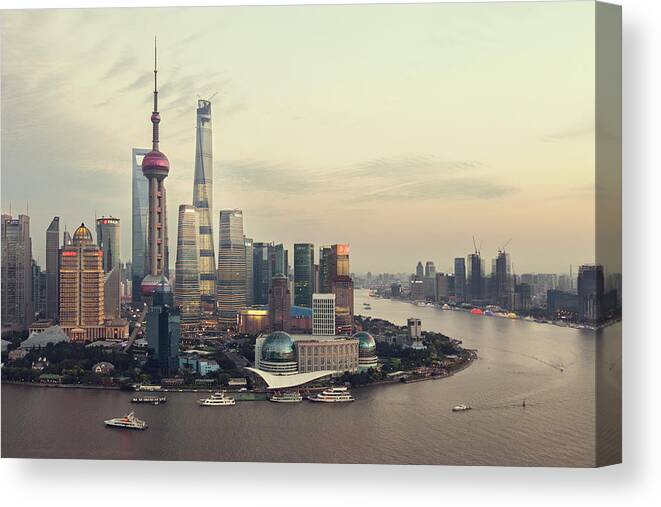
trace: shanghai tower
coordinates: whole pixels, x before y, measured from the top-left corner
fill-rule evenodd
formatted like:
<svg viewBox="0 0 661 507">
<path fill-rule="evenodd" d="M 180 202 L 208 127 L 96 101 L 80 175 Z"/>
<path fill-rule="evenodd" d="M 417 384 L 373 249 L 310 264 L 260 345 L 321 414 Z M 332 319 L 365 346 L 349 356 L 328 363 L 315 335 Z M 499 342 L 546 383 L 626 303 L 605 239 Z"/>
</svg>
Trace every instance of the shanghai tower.
<svg viewBox="0 0 661 507">
<path fill-rule="evenodd" d="M 169 285 L 167 278 L 167 244 L 168 240 L 166 214 L 166 195 L 164 181 L 168 175 L 170 166 L 168 158 L 159 149 L 159 134 L 160 114 L 158 110 L 157 66 L 156 51 L 156 46 L 154 52 L 154 77 L 153 110 L 151 118 L 153 136 L 152 141 L 152 150 L 143 158 L 142 165 L 143 174 L 148 179 L 148 231 L 147 274 L 141 283 L 141 291 L 144 296 L 151 299 L 156 288 L 161 285 Z"/>
<path fill-rule="evenodd" d="M 207 100 L 198 100 L 196 128 L 196 144 L 193 198 L 193 205 L 198 209 L 199 225 L 199 261 L 201 308 L 203 312 L 213 312 L 215 305 L 215 293 L 216 271 L 212 230 L 213 168 L 212 139 L 211 101 Z"/>
</svg>

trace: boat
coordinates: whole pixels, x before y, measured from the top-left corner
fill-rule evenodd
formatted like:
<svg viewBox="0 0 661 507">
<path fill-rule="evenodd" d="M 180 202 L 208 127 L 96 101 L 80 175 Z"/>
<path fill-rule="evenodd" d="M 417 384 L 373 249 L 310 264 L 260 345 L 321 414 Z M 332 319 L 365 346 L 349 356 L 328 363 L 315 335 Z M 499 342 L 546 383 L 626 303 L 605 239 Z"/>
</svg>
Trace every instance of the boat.
<svg viewBox="0 0 661 507">
<path fill-rule="evenodd" d="M 133 403 L 147 403 L 151 404 L 156 405 L 167 402 L 167 398 L 164 396 L 159 397 L 153 396 L 146 396 L 142 397 L 133 397 L 131 401 Z"/>
<path fill-rule="evenodd" d="M 281 393 L 279 392 L 274 393 L 269 399 L 269 401 L 283 403 L 294 403 L 301 402 L 303 398 L 301 394 L 297 391 L 286 391 Z"/>
<path fill-rule="evenodd" d="M 372 309 L 370 304 L 368 303 L 363 303 L 363 308 L 366 310 L 370 310 Z"/>
<path fill-rule="evenodd" d="M 343 402 L 347 402 L 354 401 L 353 397 L 349 392 L 347 387 L 332 387 L 314 395 L 308 397 L 308 400 L 318 402 L 334 403 Z"/>
<path fill-rule="evenodd" d="M 234 398 L 226 396 L 224 392 L 219 392 L 211 395 L 210 397 L 198 400 L 198 403 L 202 406 L 224 406 L 235 405 L 235 401 Z"/>
<path fill-rule="evenodd" d="M 469 405 L 463 403 L 453 407 L 452 410 L 454 412 L 467 411 L 472 409 L 473 408 Z"/>
<path fill-rule="evenodd" d="M 450 310 L 450 306 L 448 304 L 444 304 L 442 307 L 443 310 Z"/>
<path fill-rule="evenodd" d="M 115 427 L 129 429 L 143 430 L 147 428 L 147 424 L 145 421 L 138 419 L 133 411 L 123 417 L 115 418 L 104 421 L 105 425 L 111 427 Z"/>
</svg>

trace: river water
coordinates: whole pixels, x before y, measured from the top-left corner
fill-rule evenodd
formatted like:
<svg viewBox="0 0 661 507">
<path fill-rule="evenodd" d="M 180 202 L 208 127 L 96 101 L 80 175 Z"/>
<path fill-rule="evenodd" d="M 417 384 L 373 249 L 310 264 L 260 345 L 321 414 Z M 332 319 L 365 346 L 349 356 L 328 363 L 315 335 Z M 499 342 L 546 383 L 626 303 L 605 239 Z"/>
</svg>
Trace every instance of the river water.
<svg viewBox="0 0 661 507">
<path fill-rule="evenodd" d="M 119 391 L 2 386 L 2 457 L 307 462 L 557 466 L 595 466 L 597 454 L 608 460 L 616 459 L 619 452 L 619 415 L 621 362 L 619 324 L 596 332 L 415 306 L 405 302 L 369 298 L 366 291 L 356 291 L 356 311 L 404 325 L 407 317 L 420 317 L 424 329 L 438 331 L 463 341 L 466 347 L 478 349 L 479 359 L 468 368 L 450 378 L 409 384 L 397 384 L 353 390 L 357 402 L 346 404 L 240 402 L 234 407 L 203 408 L 196 405 L 199 393 L 168 393 L 168 403 L 157 406 L 130 406 L 131 393 Z M 102 420 L 122 415 L 132 409 L 150 424 L 147 431 L 135 432 L 105 428 Z M 464 401 L 474 407 L 470 412 L 452 413 L 451 407 Z M 603 402 L 595 404 L 595 377 L 608 388 L 598 391 Z M 595 424 L 596 413 L 606 412 L 605 423 Z M 605 443 L 601 448 L 594 443 L 596 430 Z M 372 311 L 363 312 L 363 302 L 370 300 Z M 596 371 L 595 357 L 600 357 Z"/>
</svg>

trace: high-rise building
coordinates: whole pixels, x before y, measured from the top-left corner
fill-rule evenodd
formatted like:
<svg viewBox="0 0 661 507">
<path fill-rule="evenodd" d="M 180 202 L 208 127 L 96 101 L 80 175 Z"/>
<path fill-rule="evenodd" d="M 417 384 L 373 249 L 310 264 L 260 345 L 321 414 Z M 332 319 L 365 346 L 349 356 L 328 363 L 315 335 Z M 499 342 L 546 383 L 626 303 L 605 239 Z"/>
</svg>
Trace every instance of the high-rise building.
<svg viewBox="0 0 661 507">
<path fill-rule="evenodd" d="M 60 262 L 60 281 L 59 322 L 62 327 L 73 328 L 97 327 L 103 325 L 105 317 L 104 290 L 103 252 L 94 242 L 90 230 L 82 223 L 74 232 L 71 245 L 63 247 Z"/>
<path fill-rule="evenodd" d="M 132 148 L 132 250 L 131 263 L 132 299 L 133 303 L 142 302 L 141 285 L 143 280 L 148 273 L 147 253 L 148 249 L 149 191 L 149 183 L 142 170 L 142 161 L 144 156 L 148 154 L 150 150 L 143 148 Z"/>
<path fill-rule="evenodd" d="M 350 266 L 349 255 L 350 249 L 348 244 L 335 244 L 331 246 L 331 251 L 329 267 L 329 276 L 331 285 L 338 277 L 350 276 Z"/>
<path fill-rule="evenodd" d="M 262 242 L 253 242 L 253 304 L 258 305 L 267 305 L 270 285 L 273 274 L 271 270 L 271 265 L 269 261 L 269 252 L 271 244 Z"/>
<path fill-rule="evenodd" d="M 246 306 L 246 285 L 247 281 L 246 270 L 245 247 L 243 229 L 243 215 L 241 210 L 236 209 L 232 210 L 220 210 L 219 250 L 216 297 L 219 319 L 222 324 L 229 326 L 236 326 L 238 311 Z"/>
<path fill-rule="evenodd" d="M 454 269 L 455 297 L 457 302 L 466 302 L 466 269 L 465 258 L 459 257 L 454 259 Z"/>
<path fill-rule="evenodd" d="M 32 253 L 30 231 L 30 216 L 20 214 L 15 220 L 11 215 L 2 214 L 1 240 L 2 248 L 1 271 L 1 314 L 2 326 L 13 326 L 19 329 L 27 329 L 33 320 L 34 314 L 32 296 Z"/>
<path fill-rule="evenodd" d="M 416 269 L 416 277 L 421 280 L 424 278 L 424 269 L 423 265 L 421 261 L 420 260 L 417 264 Z"/>
<path fill-rule="evenodd" d="M 32 280 L 32 300 L 33 316 L 37 318 L 43 318 L 45 314 L 45 305 L 46 273 L 41 271 L 41 268 L 33 258 L 31 262 Z"/>
<path fill-rule="evenodd" d="M 254 255 L 253 248 L 253 239 L 244 237 L 246 265 L 246 306 L 250 307 L 255 304 L 254 295 L 254 278 L 253 255 Z"/>
<path fill-rule="evenodd" d="M 353 334 L 354 328 L 354 290 L 353 281 L 350 276 L 338 276 L 332 283 L 331 289 L 335 297 L 336 331 L 337 334 Z"/>
<path fill-rule="evenodd" d="M 181 326 L 179 310 L 174 305 L 171 289 L 165 278 L 152 292 L 152 301 L 147 316 L 147 341 L 156 365 L 162 375 L 173 375 L 179 370 L 179 347 L 181 335 Z"/>
<path fill-rule="evenodd" d="M 288 279 L 283 273 L 277 273 L 273 278 L 269 294 L 269 313 L 271 328 L 274 331 L 289 331 L 290 327 L 291 296 L 288 285 Z"/>
<path fill-rule="evenodd" d="M 483 299 L 484 295 L 484 266 L 481 258 L 479 252 L 478 252 L 467 255 L 467 288 L 470 301 L 479 301 Z"/>
<path fill-rule="evenodd" d="M 196 144 L 193 204 L 199 211 L 199 263 L 201 302 L 203 311 L 210 312 L 214 310 L 215 288 L 216 278 L 214 246 L 212 234 L 213 198 L 213 165 L 212 132 L 211 101 L 199 99 L 196 114 Z"/>
<path fill-rule="evenodd" d="M 509 254 L 502 250 L 498 250 L 497 258 L 493 260 L 492 267 L 492 302 L 497 305 L 506 306 L 510 295 L 514 288 L 511 273 L 511 268 Z"/>
<path fill-rule="evenodd" d="M 436 291 L 435 300 L 439 302 L 448 300 L 453 290 L 454 286 L 454 278 L 451 274 L 438 273 L 437 271 L 435 279 L 436 279 L 435 288 Z"/>
<path fill-rule="evenodd" d="M 59 272 L 59 250 L 60 248 L 59 217 L 54 217 L 51 222 L 46 231 L 46 318 L 54 320 L 58 317 L 58 294 Z"/>
<path fill-rule="evenodd" d="M 579 267 L 577 283 L 578 293 L 578 316 L 580 321 L 596 324 L 602 321 L 604 316 L 604 310 L 603 306 L 605 289 L 604 284 L 605 280 L 603 266 L 599 265 L 583 265 Z"/>
<path fill-rule="evenodd" d="M 103 250 L 103 266 L 104 272 L 108 273 L 116 266 L 120 266 L 120 222 L 119 218 L 109 217 L 101 217 L 96 220 L 97 245 Z"/>
<path fill-rule="evenodd" d="M 310 243 L 298 243 L 294 245 L 294 304 L 298 306 L 303 306 L 308 308 L 312 308 L 312 296 L 314 288 L 314 246 Z"/>
<path fill-rule="evenodd" d="M 427 261 L 425 265 L 424 273 L 423 286 L 424 296 L 426 300 L 431 301 L 436 301 L 436 270 L 435 265 L 433 261 Z"/>
<path fill-rule="evenodd" d="M 313 296 L 312 306 L 313 316 L 313 329 L 312 334 L 318 336 L 334 336 L 336 333 L 336 307 L 335 294 L 329 293 L 315 293 Z"/>
<path fill-rule="evenodd" d="M 164 182 L 169 173 L 170 165 L 167 156 L 159 150 L 159 126 L 161 119 L 158 108 L 157 68 L 156 51 L 155 47 L 154 60 L 154 76 L 153 109 L 151 117 L 153 137 L 152 142 L 152 150 L 143 157 L 142 164 L 142 170 L 149 183 L 149 208 L 147 233 L 147 274 L 141 283 L 141 291 L 143 296 L 150 300 L 156 287 L 169 283 L 167 279 L 168 271 L 168 255 L 167 198 Z"/>
<path fill-rule="evenodd" d="M 121 316 L 121 295 L 122 291 L 121 276 L 121 266 L 115 265 L 110 272 L 104 274 L 104 314 L 106 319 L 119 319 Z"/>
<path fill-rule="evenodd" d="M 175 299 L 180 311 L 182 333 L 186 334 L 197 330 L 200 324 L 201 306 L 201 290 L 199 244 L 200 233 L 199 220 L 200 215 L 198 207 L 183 204 L 179 206 L 177 247 L 175 267 Z"/>
<path fill-rule="evenodd" d="M 273 247 L 273 255 L 274 259 L 273 268 L 273 275 L 280 274 L 288 276 L 288 272 L 289 268 L 288 263 L 288 251 L 285 249 L 283 244 L 278 244 Z"/>
<path fill-rule="evenodd" d="M 331 291 L 330 286 L 331 286 L 330 269 L 332 250 L 331 246 L 326 245 L 319 248 L 319 284 L 317 288 L 317 293 L 328 293 Z"/>
</svg>

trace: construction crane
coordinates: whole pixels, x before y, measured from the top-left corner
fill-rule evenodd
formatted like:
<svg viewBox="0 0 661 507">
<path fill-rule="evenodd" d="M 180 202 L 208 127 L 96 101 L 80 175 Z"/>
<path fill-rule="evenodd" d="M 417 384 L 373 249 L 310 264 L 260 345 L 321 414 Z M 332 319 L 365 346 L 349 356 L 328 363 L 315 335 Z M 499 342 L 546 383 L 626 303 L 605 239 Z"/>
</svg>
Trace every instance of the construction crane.
<svg viewBox="0 0 661 507">
<path fill-rule="evenodd" d="M 503 246 L 498 249 L 498 253 L 504 253 L 506 252 L 506 248 L 511 241 L 512 241 L 512 238 L 511 238 L 507 240 Z"/>
</svg>

